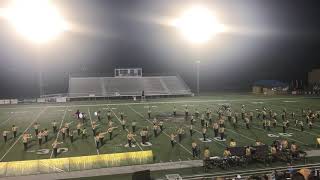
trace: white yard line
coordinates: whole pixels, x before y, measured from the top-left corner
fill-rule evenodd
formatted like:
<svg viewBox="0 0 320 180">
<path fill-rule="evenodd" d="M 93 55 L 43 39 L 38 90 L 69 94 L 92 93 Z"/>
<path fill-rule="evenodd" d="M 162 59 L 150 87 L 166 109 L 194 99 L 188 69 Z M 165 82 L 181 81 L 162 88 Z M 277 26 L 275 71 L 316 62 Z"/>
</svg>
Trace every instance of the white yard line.
<svg viewBox="0 0 320 180">
<path fill-rule="evenodd" d="M 231 132 L 235 134 L 239 135 L 247 139 L 255 142 L 256 140 L 251 138 L 247 136 L 234 131 L 230 128 L 226 128 L 226 132 L 230 131 Z M 205 110 L 205 109 L 199 106 L 199 109 L 204 110 Z"/>
<path fill-rule="evenodd" d="M 311 132 L 305 131 L 302 133 L 306 133 L 311 135 L 319 137 L 318 136 L 320 135 Z M 295 128 L 290 127 L 288 128 L 296 131 L 301 132 L 300 130 Z M 271 105 L 274 107 L 282 108 L 282 106 L 278 105 Z M 293 138 L 290 139 L 300 142 L 302 144 L 307 145 L 301 141 L 293 139 Z M 296 107 L 292 109 L 295 109 L 293 110 L 300 109 Z M 319 125 L 318 127 L 320 127 Z M 260 127 L 259 129 L 261 129 Z"/>
<path fill-rule="evenodd" d="M 17 139 L 6 152 L 1 158 L 0 161 L 1 162 L 5 157 L 17 143 L 23 135 L 26 131 L 27 132 L 30 127 L 38 120 L 40 116 L 47 108 L 46 106 L 42 111 L 39 112 L 39 113 L 35 118 L 28 126 L 25 130 Z"/>
<path fill-rule="evenodd" d="M 120 123 L 121 125 L 121 122 L 119 118 L 116 114 L 112 109 L 112 108 L 109 107 L 109 104 L 108 107 L 115 116 Z M 143 150 L 143 148 L 139 145 L 138 140 L 137 142 L 135 138 L 132 139 L 136 142 L 136 143 L 142 152 Z M 125 128 L 126 131 L 129 132 L 128 129 Z"/>
<path fill-rule="evenodd" d="M 91 128 L 92 128 L 92 124 L 93 124 L 90 111 L 88 107 L 88 113 L 90 120 L 91 124 Z M 96 145 L 95 134 L 93 135 L 94 145 Z M 99 156 L 100 153 L 98 149 L 96 148 L 97 153 Z"/>
<path fill-rule="evenodd" d="M 303 142 L 295 139 L 293 139 L 295 138 L 286 137 L 286 138 L 304 145 L 308 145 Z M 303 132 L 309 134 L 316 136 L 317 136 L 319 135 L 306 131 Z M 265 131 L 264 129 L 254 126 L 251 126 L 257 129 Z M 276 105 L 272 105 L 270 106 L 282 108 L 282 106 Z M 292 129 L 300 132 L 300 130 L 295 128 L 290 128 L 288 129 Z M 293 108 L 296 109 L 298 108 Z"/>
<path fill-rule="evenodd" d="M 234 131 L 229 128 L 225 130 L 228 132 L 229 131 L 233 133 L 241 136 L 247 139 L 255 142 L 256 140 L 242 134 L 238 133 Z"/>
<path fill-rule="evenodd" d="M 0 127 L 1 126 L 5 123 L 12 119 L 12 117 L 15 115 L 11 115 L 9 118 L 4 121 L 0 123 Z"/>
<path fill-rule="evenodd" d="M 287 98 L 261 98 L 263 99 L 259 98 L 255 99 L 255 98 L 250 99 L 246 98 L 242 99 L 226 100 L 217 99 L 213 100 L 193 100 L 173 101 L 166 101 L 154 102 L 150 102 L 140 103 L 142 102 L 136 103 L 116 103 L 110 104 L 112 103 L 93 104 L 78 104 L 70 105 L 51 105 L 45 106 L 49 108 L 66 107 L 94 107 L 98 106 L 117 105 L 121 105 L 125 106 L 130 105 L 135 105 L 154 104 L 167 104 L 186 103 L 196 103 L 215 102 L 228 102 L 255 101 L 271 101 L 275 100 L 300 99 L 314 99 L 316 98 L 300 97 L 289 97 Z M 4 107 L 0 108 L 1 109 L 17 109 L 26 108 L 24 109 L 33 108 L 43 108 L 40 106 L 29 106 L 25 107 Z"/>
<path fill-rule="evenodd" d="M 211 140 L 214 142 L 215 142 L 220 145 L 224 147 L 226 147 L 226 145 L 214 140 L 214 139 Z M 202 135 L 202 133 L 196 129 L 192 129 L 194 130 L 200 134 Z M 185 127 L 187 127 L 186 125 Z"/>
<path fill-rule="evenodd" d="M 311 133 L 313 132 L 304 131 L 302 132 L 301 130 L 294 128 L 290 128 L 288 129 L 292 129 L 302 133 L 305 133 L 315 136 L 317 136 L 318 138 L 319 134 Z"/>
<path fill-rule="evenodd" d="M 59 129 L 58 130 L 57 135 L 55 139 L 55 141 L 57 141 L 59 137 L 60 131 L 62 126 L 67 112 L 67 108 L 66 108 L 64 113 L 62 117 L 62 119 L 60 123 Z M 52 158 L 53 154 L 53 149 L 52 147 L 51 155 L 50 156 L 50 160 Z"/>
<path fill-rule="evenodd" d="M 303 142 L 289 137 L 284 137 L 287 139 L 291 139 L 289 140 L 295 141 L 301 144 L 306 145 L 308 145 Z M 264 129 L 253 126 L 251 126 L 251 127 L 261 130 L 266 131 Z"/>
<path fill-rule="evenodd" d="M 142 118 L 144 119 L 145 118 L 142 114 L 138 112 L 129 105 L 128 106 L 128 107 Z M 176 143 L 179 145 L 190 154 L 192 155 L 192 152 L 189 150 L 184 146 L 178 142 Z M 164 134 L 168 137 L 169 137 L 170 140 L 170 136 L 166 133 L 163 131 Z M 146 119 L 151 125 L 152 123 L 150 120 Z"/>
<path fill-rule="evenodd" d="M 314 122 L 313 125 L 313 126 L 318 127 L 320 127 L 320 126 L 315 124 Z"/>
<path fill-rule="evenodd" d="M 224 147 L 226 147 L 226 145 L 217 141 L 216 142 L 213 138 L 212 140 L 214 142 L 215 142 L 220 145 Z M 200 134 L 202 135 L 202 133 L 195 128 L 192 130 L 194 130 Z M 179 108 L 175 109 L 178 111 L 182 111 L 183 113 L 183 110 Z M 184 126 L 188 128 L 188 126 L 184 125 Z M 208 137 L 209 137 L 209 136 L 208 135 Z"/>
</svg>

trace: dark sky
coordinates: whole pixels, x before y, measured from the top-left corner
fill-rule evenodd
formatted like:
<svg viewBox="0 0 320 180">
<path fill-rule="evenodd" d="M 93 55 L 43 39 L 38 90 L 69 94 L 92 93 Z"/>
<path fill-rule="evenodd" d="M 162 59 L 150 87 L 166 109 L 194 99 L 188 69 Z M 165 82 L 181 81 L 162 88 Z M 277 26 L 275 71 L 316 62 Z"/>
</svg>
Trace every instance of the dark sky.
<svg viewBox="0 0 320 180">
<path fill-rule="evenodd" d="M 54 0 L 55 4 L 60 8 L 68 22 L 75 24 L 78 28 L 65 33 L 55 41 L 47 45 L 35 46 L 19 37 L 8 23 L 0 18 L 0 97 L 34 97 L 38 95 L 37 76 L 40 68 L 43 73 L 46 93 L 62 93 L 67 91 L 68 74 L 81 72 L 90 73 L 112 73 L 115 67 L 142 67 L 145 73 L 179 73 L 192 88 L 195 84 L 196 60 L 201 60 L 201 89 L 205 91 L 214 90 L 237 89 L 247 89 L 254 80 L 269 79 L 276 79 L 286 81 L 299 79 L 306 80 L 308 71 L 314 68 L 320 67 L 320 1 L 276 0 L 261 1 L 255 0 L 222 0 L 218 1 L 186 0 Z M 195 47 L 181 38 L 177 30 L 159 23 L 160 20 L 176 16 L 184 8 L 191 4 L 202 4 L 213 10 L 219 17 L 222 23 L 233 28 L 234 32 L 224 33 L 214 38 L 202 47 Z"/>
</svg>

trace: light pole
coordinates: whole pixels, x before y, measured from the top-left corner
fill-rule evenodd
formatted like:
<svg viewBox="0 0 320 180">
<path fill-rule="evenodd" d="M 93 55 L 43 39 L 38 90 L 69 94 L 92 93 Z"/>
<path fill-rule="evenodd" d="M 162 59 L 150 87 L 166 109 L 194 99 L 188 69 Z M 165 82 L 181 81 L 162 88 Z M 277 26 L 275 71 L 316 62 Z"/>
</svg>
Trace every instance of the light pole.
<svg viewBox="0 0 320 180">
<path fill-rule="evenodd" d="M 41 97 L 44 93 L 43 92 L 42 77 L 42 72 L 40 68 L 39 71 L 39 95 L 40 99 Z"/>
<path fill-rule="evenodd" d="M 201 94 L 200 93 L 200 79 L 199 81 L 200 77 L 199 78 L 200 73 L 199 71 L 200 65 L 200 61 L 196 61 L 197 75 L 197 95 Z"/>
</svg>

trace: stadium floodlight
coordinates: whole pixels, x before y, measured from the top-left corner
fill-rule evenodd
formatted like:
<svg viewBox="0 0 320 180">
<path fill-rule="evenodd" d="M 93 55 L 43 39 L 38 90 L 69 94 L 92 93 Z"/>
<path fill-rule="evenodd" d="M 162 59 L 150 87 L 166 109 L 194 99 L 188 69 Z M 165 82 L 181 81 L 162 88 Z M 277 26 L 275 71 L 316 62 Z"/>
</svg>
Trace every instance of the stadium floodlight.
<svg viewBox="0 0 320 180">
<path fill-rule="evenodd" d="M 224 25 L 219 22 L 210 10 L 203 6 L 195 5 L 188 9 L 184 12 L 177 18 L 172 21 L 171 25 L 179 30 L 185 39 L 186 39 L 192 43 L 197 45 L 201 45 L 207 42 L 214 36 L 221 32 L 225 31 Z M 199 95 L 200 91 L 199 76 L 199 71 L 200 61 L 196 61 L 197 69 L 197 94 Z"/>
<path fill-rule="evenodd" d="M 70 29 L 68 23 L 64 19 L 57 8 L 53 5 L 52 0 L 11 0 L 7 7 L 1 9 L 0 16 L 8 21 L 15 28 L 18 33 L 31 42 L 37 44 L 43 44 L 48 43 L 56 38 L 64 32 Z M 40 97 L 42 94 L 42 74 L 40 66 L 39 68 L 39 87 Z"/>
<path fill-rule="evenodd" d="M 180 31 L 185 38 L 193 43 L 200 44 L 207 42 L 214 36 L 218 33 L 224 31 L 224 26 L 218 22 L 216 18 L 210 10 L 204 7 L 197 5 L 198 6 L 194 6 L 182 13 L 182 15 L 173 21 L 172 24 L 175 27 Z"/>
<path fill-rule="evenodd" d="M 24 36 L 27 39 L 35 43 L 39 44 L 45 43 L 58 37 L 60 34 L 68 29 L 67 24 L 58 10 L 49 0 L 12 0 L 8 7 L 4 9 L 2 16 L 8 20 L 15 28 L 17 32 Z"/>
</svg>

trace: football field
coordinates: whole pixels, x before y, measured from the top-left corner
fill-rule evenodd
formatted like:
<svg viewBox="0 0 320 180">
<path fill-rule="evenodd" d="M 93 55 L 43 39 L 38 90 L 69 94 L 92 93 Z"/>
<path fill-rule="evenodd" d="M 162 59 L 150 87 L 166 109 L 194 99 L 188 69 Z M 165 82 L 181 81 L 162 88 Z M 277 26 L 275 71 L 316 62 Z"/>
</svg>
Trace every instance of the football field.
<svg viewBox="0 0 320 180">
<path fill-rule="evenodd" d="M 202 151 L 205 147 L 209 147 L 213 156 L 222 156 L 223 151 L 229 143 L 230 139 L 234 139 L 239 147 L 254 144 L 257 139 L 266 144 L 271 144 L 274 140 L 286 138 L 290 142 L 294 142 L 303 150 L 307 150 L 316 149 L 316 139 L 319 135 L 320 131 L 320 120 L 317 118 L 311 130 L 305 123 L 305 131 L 301 132 L 299 127 L 295 127 L 293 120 L 289 119 L 291 123 L 286 135 L 282 133 L 282 121 L 280 115 L 283 109 L 286 109 L 288 113 L 295 112 L 299 120 L 303 119 L 304 123 L 306 119 L 301 117 L 301 109 L 310 109 L 314 111 L 320 111 L 320 99 L 307 97 L 281 96 L 266 97 L 262 96 L 244 95 L 216 95 L 210 96 L 155 99 L 151 99 L 145 102 L 135 102 L 131 100 L 100 101 L 80 102 L 72 102 L 64 104 L 43 104 L 4 106 L 0 107 L 0 129 L 2 133 L 5 130 L 11 131 L 12 124 L 18 126 L 18 138 L 14 139 L 9 132 L 7 144 L 2 138 L 0 141 L 0 162 L 43 159 L 48 159 L 53 158 L 51 145 L 55 140 L 62 141 L 62 137 L 61 133 L 56 134 L 52 133 L 52 125 L 53 119 L 57 121 L 58 127 L 62 127 L 66 123 L 72 122 L 70 125 L 71 129 L 76 130 L 76 125 L 79 121 L 75 118 L 74 114 L 78 109 L 82 112 L 87 114 L 87 121 L 84 126 L 88 129 L 88 139 L 83 139 L 75 133 L 75 140 L 72 144 L 68 136 L 60 148 L 68 148 L 65 152 L 60 153 L 57 158 L 137 151 L 152 150 L 154 157 L 154 163 L 161 162 L 192 160 L 191 143 L 195 140 Z M 222 141 L 213 138 L 213 130 L 209 127 L 207 135 L 211 142 L 205 142 L 201 141 L 202 136 L 200 120 L 198 118 L 194 126 L 195 134 L 191 137 L 189 133 L 190 120 L 185 120 L 184 115 L 184 110 L 187 105 L 190 115 L 194 113 L 197 108 L 200 113 L 205 113 L 208 107 L 212 112 L 214 122 L 218 119 L 216 111 L 224 104 L 230 105 L 233 111 L 240 113 L 241 106 L 245 105 L 247 112 L 251 111 L 255 113 L 250 129 L 246 129 L 244 122 L 240 119 L 238 123 L 238 128 L 234 129 L 230 123 L 226 120 L 226 141 Z M 104 145 L 97 150 L 91 128 L 91 122 L 95 121 L 99 124 L 97 132 L 103 132 L 107 131 L 107 110 L 111 109 L 112 120 L 118 128 L 114 130 L 112 141 L 107 134 Z M 270 132 L 263 129 L 262 120 L 256 119 L 256 108 L 261 109 L 265 107 L 278 113 L 278 128 L 272 128 Z M 33 124 L 36 122 L 40 123 L 40 130 L 47 128 L 49 131 L 49 141 L 44 143 L 40 147 L 34 131 Z M 137 126 L 134 147 L 127 147 L 127 132 L 131 130 L 131 123 L 133 120 L 137 122 Z M 164 120 L 164 131 L 156 137 L 153 134 L 153 124 L 152 122 L 154 117 Z M 171 147 L 170 140 L 170 134 L 176 134 L 178 127 L 184 128 L 185 133 L 181 142 L 177 141 L 174 147 Z M 149 139 L 150 145 L 142 145 L 139 131 L 146 126 L 149 130 Z M 33 135 L 27 152 L 23 150 L 22 135 L 23 132 L 27 132 Z M 126 120 L 126 129 L 122 130 L 120 119 L 120 112 L 123 112 Z M 102 122 L 97 121 L 97 117 L 93 114 L 98 111 L 101 111 Z M 176 106 L 178 115 L 174 118 L 172 115 L 174 105 Z M 150 106 L 152 119 L 147 119 L 147 113 Z M 40 153 L 46 149 L 47 153 Z"/>
</svg>

